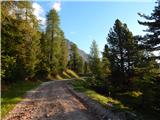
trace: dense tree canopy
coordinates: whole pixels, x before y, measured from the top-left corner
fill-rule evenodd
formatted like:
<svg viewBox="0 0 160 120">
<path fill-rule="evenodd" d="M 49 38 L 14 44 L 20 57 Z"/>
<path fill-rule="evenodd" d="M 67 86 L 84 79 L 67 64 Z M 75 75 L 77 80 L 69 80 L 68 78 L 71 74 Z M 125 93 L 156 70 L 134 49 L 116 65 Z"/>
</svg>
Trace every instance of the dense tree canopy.
<svg viewBox="0 0 160 120">
<path fill-rule="evenodd" d="M 39 60 L 38 61 L 39 49 L 39 37 L 40 39 L 39 32 L 38 21 L 34 15 L 33 14 L 33 10 L 29 1 L 22 2 L 22 1 L 5 1 L 1 3 L 2 7 L 2 22 L 1 20 L 2 26 L 2 71 L 3 75 L 2 76 L 9 80 L 10 79 L 15 79 L 27 76 L 33 76 L 35 72 L 36 65 L 38 64 Z"/>
<path fill-rule="evenodd" d="M 36 75 L 43 73 L 49 74 L 52 73 L 53 75 L 58 74 L 62 72 L 67 68 L 68 58 L 68 49 L 66 40 L 63 32 L 60 28 L 60 20 L 58 14 L 55 10 L 50 10 L 47 16 L 47 26 L 45 31 L 43 32 L 40 31 L 40 26 L 39 22 L 36 17 L 33 13 L 32 3 L 29 1 L 4 1 L 1 3 L 2 11 L 2 21 L 1 19 L 2 27 L 2 78 L 5 79 L 5 82 L 19 79 L 30 78 L 34 77 Z"/>
</svg>

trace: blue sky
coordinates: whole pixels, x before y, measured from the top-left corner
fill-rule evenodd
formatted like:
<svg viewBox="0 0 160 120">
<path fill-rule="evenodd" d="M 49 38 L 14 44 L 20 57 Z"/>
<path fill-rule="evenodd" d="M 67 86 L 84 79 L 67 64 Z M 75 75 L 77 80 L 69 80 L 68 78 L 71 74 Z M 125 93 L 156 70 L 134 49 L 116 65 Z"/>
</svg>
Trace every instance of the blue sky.
<svg viewBox="0 0 160 120">
<path fill-rule="evenodd" d="M 120 2 L 120 0 L 112 0 L 100 1 L 88 0 L 87 2 L 82 1 L 68 1 L 65 0 L 61 1 L 36 1 L 34 2 L 36 10 L 38 7 L 35 5 L 39 5 L 39 9 L 35 12 L 39 18 L 40 19 L 42 20 L 44 25 L 45 25 L 45 16 L 48 11 L 53 8 L 56 9 L 60 17 L 61 23 L 61 27 L 65 34 L 65 37 L 71 41 L 72 41 L 77 44 L 79 48 L 80 48 L 86 52 L 89 53 L 92 40 L 96 40 L 97 43 L 100 51 L 103 51 L 104 46 L 106 43 L 106 38 L 110 28 L 113 27 L 114 23 L 117 18 L 121 20 L 122 22 L 127 24 L 130 30 L 131 31 L 132 31 L 134 35 L 138 35 L 137 34 L 141 35 L 145 34 L 142 30 L 146 29 L 145 27 L 138 24 L 137 20 L 141 20 L 144 21 L 144 19 L 140 18 L 137 14 L 138 12 L 143 13 L 150 15 L 155 5 L 155 0 L 123 0 L 123 2 Z"/>
</svg>

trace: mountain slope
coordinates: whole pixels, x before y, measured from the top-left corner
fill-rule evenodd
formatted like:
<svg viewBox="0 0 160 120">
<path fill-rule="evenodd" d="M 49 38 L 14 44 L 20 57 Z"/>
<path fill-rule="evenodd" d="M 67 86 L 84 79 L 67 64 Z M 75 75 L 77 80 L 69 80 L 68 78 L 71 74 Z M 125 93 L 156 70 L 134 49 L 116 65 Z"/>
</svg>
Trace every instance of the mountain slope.
<svg viewBox="0 0 160 120">
<path fill-rule="evenodd" d="M 88 59 L 89 55 L 82 50 L 78 48 L 78 51 L 80 55 L 86 63 L 87 61 L 88 63 Z M 74 43 L 68 40 L 67 39 L 67 43 L 69 51 L 69 56 L 71 53 L 71 45 L 74 44 Z"/>
</svg>

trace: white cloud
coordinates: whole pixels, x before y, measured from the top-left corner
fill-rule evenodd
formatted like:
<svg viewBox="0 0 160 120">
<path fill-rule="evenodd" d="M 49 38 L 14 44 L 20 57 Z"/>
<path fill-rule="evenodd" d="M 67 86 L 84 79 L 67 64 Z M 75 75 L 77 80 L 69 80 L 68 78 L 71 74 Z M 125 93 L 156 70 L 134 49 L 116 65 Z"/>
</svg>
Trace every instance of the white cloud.
<svg viewBox="0 0 160 120">
<path fill-rule="evenodd" d="M 38 3 L 34 2 L 32 5 L 32 6 L 34 10 L 35 11 L 33 11 L 35 16 L 36 16 L 39 21 L 40 19 L 40 23 L 43 25 L 47 24 L 46 23 L 46 19 L 44 15 L 44 10 L 43 9 Z M 44 16 L 44 17 L 43 18 L 43 16 Z"/>
<path fill-rule="evenodd" d="M 54 8 L 58 13 L 61 9 L 61 4 L 60 0 L 58 1 L 57 1 L 53 4 L 52 8 L 53 6 L 53 10 Z"/>
<path fill-rule="evenodd" d="M 77 33 L 73 31 L 71 31 L 71 32 L 69 33 L 73 35 Z"/>
</svg>

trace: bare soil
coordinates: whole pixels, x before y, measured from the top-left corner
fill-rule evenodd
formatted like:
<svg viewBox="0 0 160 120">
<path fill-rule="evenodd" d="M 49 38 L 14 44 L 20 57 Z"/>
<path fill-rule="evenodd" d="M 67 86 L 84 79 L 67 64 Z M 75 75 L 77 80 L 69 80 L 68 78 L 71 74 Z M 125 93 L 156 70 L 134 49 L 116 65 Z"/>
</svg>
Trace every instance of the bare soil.
<svg viewBox="0 0 160 120">
<path fill-rule="evenodd" d="M 16 105 L 14 109 L 10 112 L 4 120 L 99 120 L 93 115 L 95 114 L 90 113 L 86 106 L 77 99 L 74 95 L 70 93 L 66 86 L 67 82 L 68 81 L 50 81 L 52 82 L 48 82 L 44 83 L 36 89 L 29 92 L 27 94 L 24 98 L 24 100 Z"/>
</svg>

